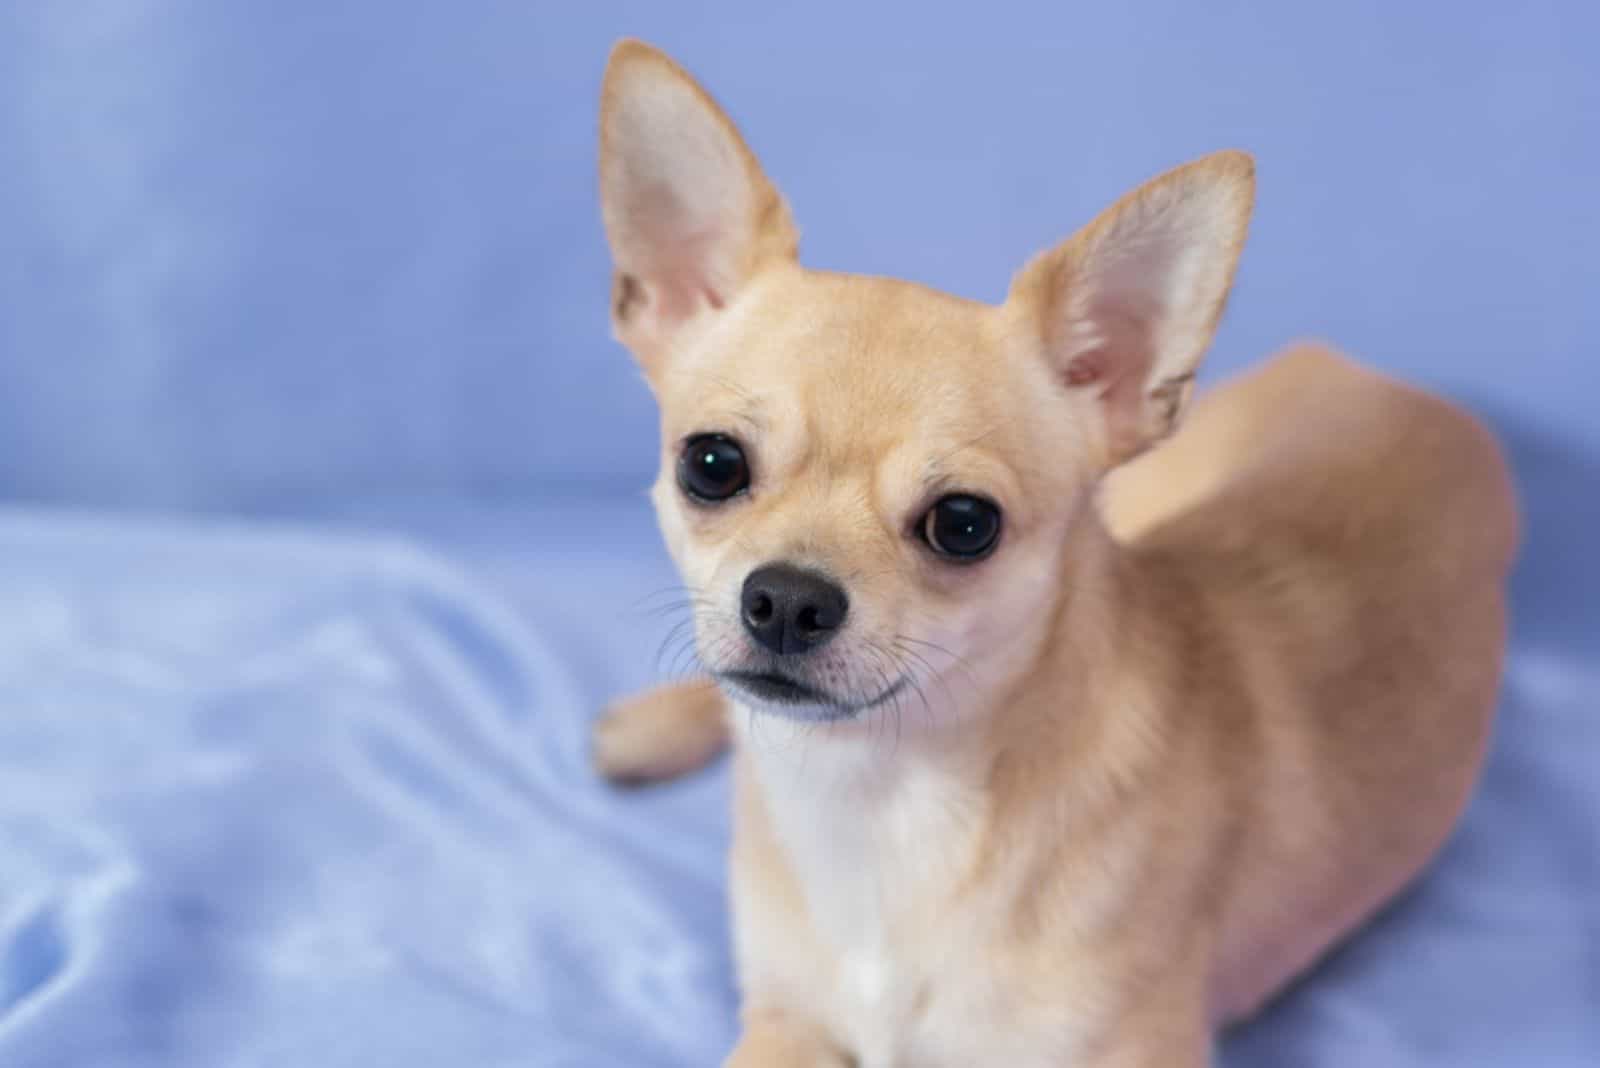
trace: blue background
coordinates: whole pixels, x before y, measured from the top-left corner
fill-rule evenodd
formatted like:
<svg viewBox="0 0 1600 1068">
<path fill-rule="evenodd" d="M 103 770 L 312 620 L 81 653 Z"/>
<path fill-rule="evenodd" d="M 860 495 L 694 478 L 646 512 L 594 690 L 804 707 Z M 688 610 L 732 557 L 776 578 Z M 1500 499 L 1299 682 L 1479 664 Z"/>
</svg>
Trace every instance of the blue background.
<svg viewBox="0 0 1600 1068">
<path fill-rule="evenodd" d="M 1495 750 L 1466 820 L 1427 878 L 1223 1050 L 1226 1068 L 1592 1068 L 1600 1059 L 1600 427 L 1600 4 L 992 3 L 940 10 L 859 3 L 451 3 L 18 0 L 0 5 L 0 1065 L 11 1068 L 258 1068 L 263 1065 L 686 1068 L 718 1062 L 736 1028 L 722 865 L 728 837 L 725 769 L 635 795 L 607 789 L 588 768 L 587 732 L 598 708 L 673 666 L 671 575 L 643 497 L 655 453 L 655 413 L 629 358 L 607 338 L 608 265 L 594 195 L 596 97 L 606 50 L 623 33 L 649 38 L 683 60 L 724 101 L 795 207 L 809 264 L 906 277 L 996 300 L 1016 267 L 1144 177 L 1219 146 L 1254 151 L 1261 183 L 1256 223 L 1208 374 L 1242 367 L 1296 336 L 1323 335 L 1378 366 L 1466 401 L 1499 430 L 1516 469 L 1527 534 L 1512 588 L 1514 628 Z"/>
<path fill-rule="evenodd" d="M 593 190 L 596 92 L 606 50 L 619 34 L 643 35 L 681 58 L 726 104 L 794 206 L 811 265 L 909 277 L 981 299 L 999 299 L 1014 268 L 1142 178 L 1215 147 L 1247 147 L 1260 162 L 1259 213 L 1211 371 L 1241 366 L 1298 335 L 1324 335 L 1376 364 L 1595 448 L 1600 329 L 1600 7 L 1590 3 L 1091 4 L 951 5 L 664 3 L 105 3 L 7 3 L 0 21 L 0 495 L 96 503 L 250 507 L 367 491 L 492 493 L 644 485 L 653 459 L 653 410 L 626 357 L 606 336 L 607 263 Z"/>
</svg>

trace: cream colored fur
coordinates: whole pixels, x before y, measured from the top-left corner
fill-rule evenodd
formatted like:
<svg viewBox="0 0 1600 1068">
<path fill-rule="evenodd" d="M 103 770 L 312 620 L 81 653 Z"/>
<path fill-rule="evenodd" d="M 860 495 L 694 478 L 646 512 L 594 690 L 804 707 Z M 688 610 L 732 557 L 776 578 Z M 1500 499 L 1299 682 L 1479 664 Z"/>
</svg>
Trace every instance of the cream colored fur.
<svg viewBox="0 0 1600 1068">
<path fill-rule="evenodd" d="M 1004 305 L 978 305 L 903 282 L 804 270 L 787 209 L 720 108 L 671 61 L 646 45 L 625 41 L 610 61 L 602 104 L 601 200 L 616 261 L 615 330 L 637 355 L 662 409 L 662 474 L 654 494 L 663 534 L 692 594 L 701 660 L 715 673 L 752 656 L 738 623 L 738 588 L 753 568 L 778 559 L 825 571 L 849 590 L 849 624 L 802 669 L 851 708 L 903 679 L 892 699 L 849 716 L 780 708 L 701 682 L 665 687 L 613 708 L 596 733 L 596 763 L 614 779 L 647 780 L 688 772 L 734 741 L 737 820 L 731 879 L 745 1033 L 727 1063 L 743 1068 L 943 1068 L 1196 1068 L 1209 1063 L 1213 1029 L 1253 1010 L 1416 875 L 1448 836 L 1472 789 L 1489 734 L 1504 642 L 1504 579 L 1517 541 L 1511 488 L 1495 442 L 1461 410 L 1305 343 L 1197 399 L 1172 438 L 1231 281 L 1254 191 L 1249 157 L 1221 152 L 1146 184 L 1020 273 Z M 1004 509 L 1003 537 L 991 558 L 964 567 L 938 559 L 914 536 L 918 518 L 940 492 L 981 491 Z M 714 508 L 687 503 L 674 476 L 681 441 L 708 429 L 737 436 L 752 461 L 750 492 Z"/>
</svg>

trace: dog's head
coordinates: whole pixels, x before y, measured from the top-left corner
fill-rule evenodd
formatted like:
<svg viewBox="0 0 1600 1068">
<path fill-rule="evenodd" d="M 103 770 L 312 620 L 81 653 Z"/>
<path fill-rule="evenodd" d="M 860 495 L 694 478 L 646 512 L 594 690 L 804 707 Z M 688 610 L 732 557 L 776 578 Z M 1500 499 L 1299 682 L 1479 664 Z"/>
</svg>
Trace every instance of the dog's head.
<svg viewBox="0 0 1600 1068">
<path fill-rule="evenodd" d="M 1056 612 L 1073 539 L 1066 537 L 1102 474 L 1173 430 L 1230 285 L 1253 200 L 1252 161 L 1237 151 L 1211 155 L 1138 187 L 1071 239 L 1023 267 L 1002 306 L 981 305 L 904 282 L 805 270 L 797 263 L 797 234 L 786 205 L 723 112 L 684 71 L 651 47 L 626 41 L 613 52 L 603 88 L 600 173 L 604 220 L 615 262 L 612 314 L 615 333 L 634 353 L 661 405 L 663 451 L 654 497 L 665 538 L 691 592 L 700 660 L 741 703 L 798 718 L 847 719 L 915 694 L 962 709 L 961 686 L 989 689 L 1035 650 Z"/>
</svg>

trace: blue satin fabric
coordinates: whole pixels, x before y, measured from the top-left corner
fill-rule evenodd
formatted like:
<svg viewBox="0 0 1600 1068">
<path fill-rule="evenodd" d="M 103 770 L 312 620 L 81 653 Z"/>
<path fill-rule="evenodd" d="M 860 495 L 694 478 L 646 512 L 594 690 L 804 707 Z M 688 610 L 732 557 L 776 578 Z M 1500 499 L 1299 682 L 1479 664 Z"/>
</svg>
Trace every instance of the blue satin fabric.
<svg viewBox="0 0 1600 1068">
<path fill-rule="evenodd" d="M 435 503 L 365 508 L 313 523 L 145 521 L 43 511 L 0 510 L 0 1064 L 7 1068 L 297 1066 L 695 1066 L 717 1064 L 736 1027 L 725 915 L 726 769 L 648 792 L 617 794 L 597 783 L 586 765 L 586 728 L 602 701 L 653 677 L 652 657 L 671 622 L 672 580 L 643 501 L 549 500 L 523 509 Z M 1575 599 L 1589 592 L 1559 558 L 1582 547 L 1580 534 L 1544 524 L 1518 581 L 1519 628 L 1493 760 L 1464 827 L 1425 882 L 1261 1019 L 1226 1041 L 1224 1067 L 1593 1066 L 1600 1061 L 1600 644 Z M 1530 510 L 1570 507 L 1571 482 L 1533 480 Z"/>
</svg>

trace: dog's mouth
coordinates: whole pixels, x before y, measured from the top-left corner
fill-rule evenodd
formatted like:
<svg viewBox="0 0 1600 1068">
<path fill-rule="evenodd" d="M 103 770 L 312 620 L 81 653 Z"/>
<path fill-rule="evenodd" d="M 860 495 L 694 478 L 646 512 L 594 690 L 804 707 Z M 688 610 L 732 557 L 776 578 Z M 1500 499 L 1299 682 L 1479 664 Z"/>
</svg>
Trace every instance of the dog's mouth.
<svg viewBox="0 0 1600 1068">
<path fill-rule="evenodd" d="M 763 702 L 778 706 L 810 706 L 825 709 L 824 718 L 846 718 L 890 700 L 908 683 L 904 677 L 891 684 L 880 693 L 866 701 L 847 700 L 781 672 L 732 670 L 715 673 L 719 681 Z"/>
<path fill-rule="evenodd" d="M 729 671 L 721 674 L 721 679 L 761 699 L 781 704 L 834 704 L 829 695 L 818 689 L 778 672 Z"/>
</svg>

